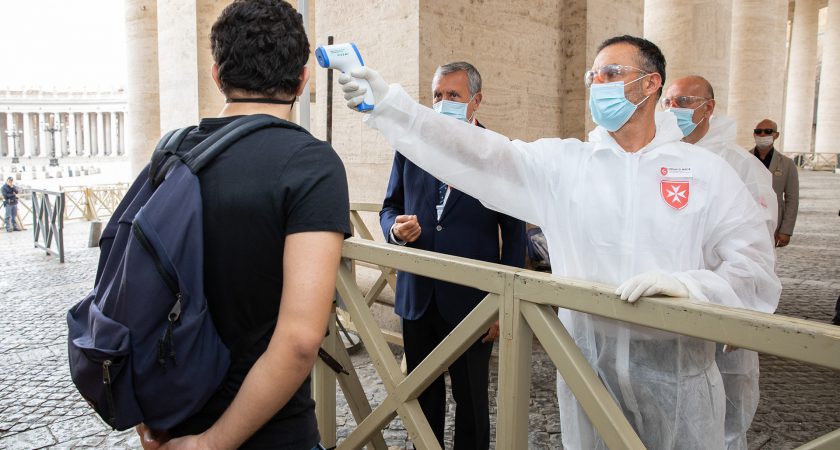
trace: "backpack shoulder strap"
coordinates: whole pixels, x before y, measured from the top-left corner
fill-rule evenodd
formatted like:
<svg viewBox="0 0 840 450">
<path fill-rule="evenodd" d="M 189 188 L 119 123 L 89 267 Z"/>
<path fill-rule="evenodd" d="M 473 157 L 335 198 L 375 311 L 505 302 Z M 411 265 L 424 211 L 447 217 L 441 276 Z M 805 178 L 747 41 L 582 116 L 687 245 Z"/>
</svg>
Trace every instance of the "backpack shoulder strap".
<svg viewBox="0 0 840 450">
<path fill-rule="evenodd" d="M 307 132 L 303 128 L 290 122 L 282 120 L 273 116 L 261 114 L 243 116 L 235 120 L 214 133 L 199 144 L 182 157 L 181 161 L 194 173 L 198 173 L 202 168 L 223 152 L 232 144 L 249 134 L 261 129 L 273 127 L 287 128 Z"/>
<path fill-rule="evenodd" d="M 197 127 L 192 126 L 183 128 L 171 130 L 163 136 L 157 145 L 152 155 L 149 170 L 149 178 L 154 190 L 163 181 L 169 168 L 169 161 L 171 156 L 175 155 L 179 147 L 188 134 Z"/>
</svg>

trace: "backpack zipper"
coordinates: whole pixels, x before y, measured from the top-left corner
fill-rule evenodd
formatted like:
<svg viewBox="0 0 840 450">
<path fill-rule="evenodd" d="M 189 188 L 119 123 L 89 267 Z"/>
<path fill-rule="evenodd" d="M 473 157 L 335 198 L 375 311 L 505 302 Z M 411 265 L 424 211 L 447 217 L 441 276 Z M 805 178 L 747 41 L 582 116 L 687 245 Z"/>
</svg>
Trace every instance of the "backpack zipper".
<svg viewBox="0 0 840 450">
<path fill-rule="evenodd" d="M 158 346 L 157 363 L 166 371 L 166 362 L 167 358 L 172 359 L 173 365 L 177 365 L 173 336 L 173 332 L 175 324 L 180 318 L 182 303 L 182 295 L 178 288 L 177 282 L 175 278 L 164 266 L 158 254 L 149 241 L 136 219 L 132 224 L 132 230 L 138 242 L 152 258 L 156 269 L 169 289 L 175 297 L 176 301 L 167 316 L 168 324 L 163 336 L 158 341 Z"/>
<path fill-rule="evenodd" d="M 108 421 L 111 426 L 115 428 L 116 427 L 115 406 L 112 389 L 112 385 L 110 373 L 110 367 L 112 364 L 112 360 L 107 359 L 102 362 L 102 371 L 103 383 L 105 386 L 106 399 L 108 411 Z"/>
<path fill-rule="evenodd" d="M 178 297 L 180 293 L 178 287 L 178 285 L 173 275 L 168 272 L 162 263 L 159 256 L 149 241 L 139 224 L 136 221 L 132 223 L 132 231 L 140 244 L 152 258 L 156 269 L 163 279 L 163 280 L 174 296 Z"/>
</svg>

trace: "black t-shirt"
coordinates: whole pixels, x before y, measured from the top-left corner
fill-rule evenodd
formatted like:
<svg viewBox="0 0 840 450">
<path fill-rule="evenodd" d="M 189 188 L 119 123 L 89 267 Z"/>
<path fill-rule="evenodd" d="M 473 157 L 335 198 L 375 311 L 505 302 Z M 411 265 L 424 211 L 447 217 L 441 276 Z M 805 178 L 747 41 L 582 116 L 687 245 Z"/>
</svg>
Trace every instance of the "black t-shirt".
<svg viewBox="0 0 840 450">
<path fill-rule="evenodd" d="M 175 436 L 200 433 L 210 427 L 231 403 L 251 367 L 267 347 L 278 314 L 283 284 L 283 257 L 285 237 L 296 232 L 333 231 L 349 235 L 349 202 L 346 175 L 341 159 L 328 144 L 316 139 L 303 129 L 291 124 L 294 128 L 269 128 L 252 133 L 234 144 L 199 172 L 203 207 L 204 235 L 205 291 L 211 316 L 224 343 L 231 349 L 247 349 L 231 355 L 232 364 L 225 381 L 202 411 L 170 431 Z M 290 400 L 270 421 L 244 444 L 242 448 L 310 449 L 319 442 L 308 377 Z M 180 146 L 179 153 L 188 151 L 215 131 L 233 121 L 236 117 L 203 119 Z"/>
</svg>

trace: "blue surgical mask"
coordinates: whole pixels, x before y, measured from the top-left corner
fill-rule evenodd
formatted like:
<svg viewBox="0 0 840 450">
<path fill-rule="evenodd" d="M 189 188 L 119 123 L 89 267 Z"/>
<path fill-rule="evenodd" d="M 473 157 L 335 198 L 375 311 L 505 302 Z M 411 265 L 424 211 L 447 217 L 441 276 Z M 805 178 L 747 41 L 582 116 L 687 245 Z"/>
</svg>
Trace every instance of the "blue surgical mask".
<svg viewBox="0 0 840 450">
<path fill-rule="evenodd" d="M 449 116 L 462 121 L 469 122 L 473 118 L 466 118 L 467 107 L 473 96 L 466 103 L 444 100 L 438 102 L 433 104 L 434 111 L 444 115 Z"/>
<path fill-rule="evenodd" d="M 693 132 L 699 123 L 705 120 L 705 115 L 698 124 L 693 122 L 693 115 L 696 110 L 706 104 L 705 102 L 696 108 L 670 108 L 665 111 L 670 112 L 676 116 L 677 122 L 680 129 L 682 130 L 683 136 L 687 136 Z"/>
<path fill-rule="evenodd" d="M 621 128 L 632 117 L 638 106 L 645 102 L 649 97 L 647 97 L 637 104 L 634 104 L 627 99 L 624 93 L 625 84 L 622 80 L 617 82 L 593 84 L 590 87 L 589 107 L 594 122 L 604 128 L 608 131 L 613 132 Z M 647 75 L 645 75 L 626 84 L 630 84 L 637 81 Z"/>
</svg>

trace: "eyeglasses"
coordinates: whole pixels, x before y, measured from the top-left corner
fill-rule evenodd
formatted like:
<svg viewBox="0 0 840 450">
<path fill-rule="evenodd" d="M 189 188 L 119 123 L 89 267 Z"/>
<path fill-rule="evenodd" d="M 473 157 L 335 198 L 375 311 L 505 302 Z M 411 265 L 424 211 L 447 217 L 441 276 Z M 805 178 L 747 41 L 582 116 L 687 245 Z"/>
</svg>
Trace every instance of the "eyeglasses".
<svg viewBox="0 0 840 450">
<path fill-rule="evenodd" d="M 755 135 L 759 135 L 764 134 L 770 135 L 776 132 L 777 131 L 771 128 L 760 129 L 762 128 L 757 128 L 753 130 Z"/>
<path fill-rule="evenodd" d="M 630 66 L 615 64 L 607 64 L 595 70 L 589 70 L 585 72 L 584 79 L 585 87 L 588 88 L 592 85 L 596 76 L 606 83 L 617 81 L 622 76 L 631 72 L 636 72 L 645 74 L 649 74 L 649 72 Z"/>
<path fill-rule="evenodd" d="M 674 107 L 681 108 L 689 108 L 695 103 L 701 101 L 709 101 L 710 99 L 705 97 L 695 96 L 675 96 L 673 97 L 668 97 L 662 98 L 661 103 L 663 109 L 666 109 Z"/>
</svg>

